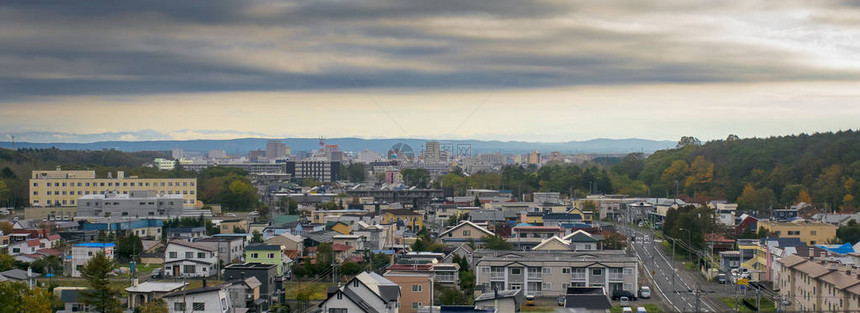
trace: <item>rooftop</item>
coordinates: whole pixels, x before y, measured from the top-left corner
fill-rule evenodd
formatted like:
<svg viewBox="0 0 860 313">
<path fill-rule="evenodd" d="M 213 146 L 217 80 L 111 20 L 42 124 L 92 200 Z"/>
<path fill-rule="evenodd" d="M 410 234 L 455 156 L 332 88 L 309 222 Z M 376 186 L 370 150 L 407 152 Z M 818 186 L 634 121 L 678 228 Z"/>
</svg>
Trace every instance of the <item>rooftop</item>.
<svg viewBox="0 0 860 313">
<path fill-rule="evenodd" d="M 170 292 L 177 289 L 181 288 L 187 284 L 183 282 L 169 282 L 151 281 L 147 281 L 135 286 L 129 287 L 124 290 L 131 292 L 147 293 L 152 292 Z"/>
</svg>

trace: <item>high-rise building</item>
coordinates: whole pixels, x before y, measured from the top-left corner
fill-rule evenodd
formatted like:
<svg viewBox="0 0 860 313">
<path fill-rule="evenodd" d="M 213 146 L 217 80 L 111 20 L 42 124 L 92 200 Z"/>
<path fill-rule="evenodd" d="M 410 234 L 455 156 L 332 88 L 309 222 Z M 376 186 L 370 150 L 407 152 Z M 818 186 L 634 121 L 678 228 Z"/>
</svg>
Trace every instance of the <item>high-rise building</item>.
<svg viewBox="0 0 860 313">
<path fill-rule="evenodd" d="M 174 147 L 172 150 L 172 158 L 175 159 L 179 159 L 183 158 L 183 150 L 182 148 Z"/>
<path fill-rule="evenodd" d="M 275 140 L 271 140 L 267 142 L 266 149 L 266 158 L 272 160 L 286 157 L 289 153 L 287 152 L 288 148 L 285 143 Z"/>
<path fill-rule="evenodd" d="M 553 151 L 550 155 L 550 161 L 563 161 L 563 159 L 561 153 L 557 151 Z"/>
<path fill-rule="evenodd" d="M 379 155 L 378 153 L 368 149 L 359 152 L 358 155 L 358 162 L 367 163 L 375 162 L 379 160 Z"/>
<path fill-rule="evenodd" d="M 425 143 L 424 157 L 424 161 L 428 163 L 436 163 L 440 162 L 441 158 L 440 151 L 440 143 L 437 141 L 429 141 Z"/>
<path fill-rule="evenodd" d="M 209 150 L 208 155 L 209 158 L 212 159 L 226 159 L 227 157 L 226 151 L 224 150 L 220 150 L 217 149 L 213 150 Z"/>
<path fill-rule="evenodd" d="M 532 164 L 540 164 L 541 160 L 541 154 L 536 151 L 532 151 L 528 156 L 527 163 L 531 165 Z"/>
</svg>

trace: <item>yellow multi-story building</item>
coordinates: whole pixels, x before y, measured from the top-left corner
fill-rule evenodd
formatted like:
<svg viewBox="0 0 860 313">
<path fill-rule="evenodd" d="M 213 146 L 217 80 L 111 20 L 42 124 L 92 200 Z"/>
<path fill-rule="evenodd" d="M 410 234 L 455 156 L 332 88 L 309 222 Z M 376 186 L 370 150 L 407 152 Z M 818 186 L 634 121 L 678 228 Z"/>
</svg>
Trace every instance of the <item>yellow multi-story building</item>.
<svg viewBox="0 0 860 313">
<path fill-rule="evenodd" d="M 423 215 L 406 209 L 392 209 L 388 210 L 382 210 L 382 224 L 393 224 L 399 221 L 403 223 L 404 226 L 413 231 L 418 231 L 424 227 Z"/>
<path fill-rule="evenodd" d="M 115 191 L 120 194 L 127 194 L 134 190 L 146 190 L 171 195 L 182 195 L 184 206 L 188 207 L 196 205 L 196 188 L 197 182 L 196 178 L 149 178 L 125 177 L 122 171 L 117 171 L 115 177 L 109 174 L 107 178 L 96 178 L 95 171 L 89 170 L 62 170 L 58 168 L 54 170 L 42 170 L 32 171 L 29 188 L 30 205 L 34 207 L 46 207 L 50 206 L 69 207 L 76 206 L 77 199 L 86 195 L 103 194 L 109 191 Z"/>
<path fill-rule="evenodd" d="M 775 233 L 777 238 L 797 238 L 809 245 L 823 244 L 827 244 L 836 238 L 836 233 L 837 227 L 831 224 L 816 222 L 817 223 L 807 222 L 794 223 L 786 222 L 777 222 L 762 220 L 757 223 L 759 229 L 763 228 L 772 233 Z"/>
</svg>

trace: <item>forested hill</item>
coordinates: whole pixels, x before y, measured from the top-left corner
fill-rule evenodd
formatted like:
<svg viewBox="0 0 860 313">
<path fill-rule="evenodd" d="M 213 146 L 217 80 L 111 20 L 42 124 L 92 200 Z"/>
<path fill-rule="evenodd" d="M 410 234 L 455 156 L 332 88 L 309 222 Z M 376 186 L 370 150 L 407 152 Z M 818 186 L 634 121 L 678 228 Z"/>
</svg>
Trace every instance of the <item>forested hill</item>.
<svg viewBox="0 0 860 313">
<path fill-rule="evenodd" d="M 855 211 L 860 205 L 860 185 L 855 183 L 860 176 L 860 133 L 851 130 L 832 133 L 803 134 L 779 137 L 743 139 L 731 136 L 725 140 L 707 142 L 701 145 L 689 144 L 680 148 L 658 151 L 644 160 L 640 156 L 629 155 L 612 168 L 613 172 L 639 181 L 650 187 L 650 194 L 660 196 L 675 194 L 676 186 L 683 195 L 700 200 L 721 199 L 738 202 L 741 208 L 763 210 L 770 208 L 786 207 L 801 201 L 814 204 L 821 209 Z"/>
</svg>

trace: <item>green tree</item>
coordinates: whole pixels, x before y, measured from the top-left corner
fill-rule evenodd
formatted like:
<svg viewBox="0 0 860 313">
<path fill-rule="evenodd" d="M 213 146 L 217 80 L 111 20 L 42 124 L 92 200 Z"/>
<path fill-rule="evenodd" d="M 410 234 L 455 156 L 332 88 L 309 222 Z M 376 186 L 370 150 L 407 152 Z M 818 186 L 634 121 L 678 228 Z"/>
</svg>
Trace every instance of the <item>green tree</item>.
<svg viewBox="0 0 860 313">
<path fill-rule="evenodd" d="M 360 264 L 353 262 L 348 262 L 341 265 L 341 273 L 344 275 L 351 276 L 356 275 L 362 272 L 363 268 Z"/>
<path fill-rule="evenodd" d="M 16 261 L 14 257 L 10 255 L 6 254 L 0 254 L 0 271 L 6 271 L 14 268 L 16 263 Z"/>
<path fill-rule="evenodd" d="M 33 289 L 29 289 L 25 283 L 19 282 L 6 281 L 0 283 L 0 309 L 0 313 L 37 313 L 52 312 L 52 306 L 58 301 L 47 290 L 37 287 Z"/>
<path fill-rule="evenodd" d="M 482 239 L 485 248 L 492 250 L 511 250 L 513 247 L 513 245 L 498 234 L 493 235 L 489 235 L 482 237 Z"/>
<path fill-rule="evenodd" d="M 437 286 L 436 289 L 439 294 L 439 302 L 443 305 L 467 305 L 471 304 L 472 300 L 468 295 L 461 291 L 451 287 L 447 287 Z"/>
<path fill-rule="evenodd" d="M 702 142 L 698 139 L 694 137 L 690 136 L 683 136 L 681 138 L 676 145 L 676 148 L 681 148 L 689 146 L 700 146 Z"/>
<path fill-rule="evenodd" d="M 420 168 L 416 169 L 404 169 L 400 171 L 403 177 L 405 184 L 409 186 L 414 186 L 418 188 L 425 188 L 429 187 L 430 181 L 430 173 L 427 169 Z"/>
<path fill-rule="evenodd" d="M 133 256 L 135 261 L 140 261 L 140 255 L 143 251 L 143 245 L 141 239 L 137 235 L 131 234 L 126 236 L 119 236 L 117 244 L 116 255 L 123 261 L 131 261 Z"/>
<path fill-rule="evenodd" d="M 366 177 L 366 171 L 364 163 L 353 163 L 347 167 L 347 172 L 349 176 L 350 181 L 354 183 L 360 183 L 365 181 Z"/>
<path fill-rule="evenodd" d="M 94 312 L 111 313 L 117 313 L 122 312 L 118 298 L 120 294 L 119 291 L 115 290 L 110 284 L 109 278 L 116 265 L 114 261 L 106 256 L 104 252 L 98 251 L 81 269 L 81 274 L 87 283 L 88 289 L 82 293 L 84 302 L 92 307 Z"/>
<path fill-rule="evenodd" d="M 856 223 L 856 221 L 852 220 L 845 225 L 838 228 L 836 234 L 837 238 L 840 242 L 847 243 L 857 243 L 860 239 L 860 224 Z"/>
<path fill-rule="evenodd" d="M 262 234 L 258 231 L 254 230 L 252 234 L 252 239 L 249 241 L 252 243 L 262 243 L 264 242 Z"/>
<path fill-rule="evenodd" d="M 223 204 L 229 209 L 238 210 L 249 210 L 255 208 L 257 203 L 257 193 L 255 188 L 250 183 L 246 181 L 248 179 L 237 179 L 230 183 L 228 188 L 229 192 L 225 197 Z"/>
<path fill-rule="evenodd" d="M 0 231 L 2 231 L 4 235 L 9 234 L 13 231 L 14 227 L 13 226 L 10 222 L 6 221 L 0 221 Z"/>
</svg>

